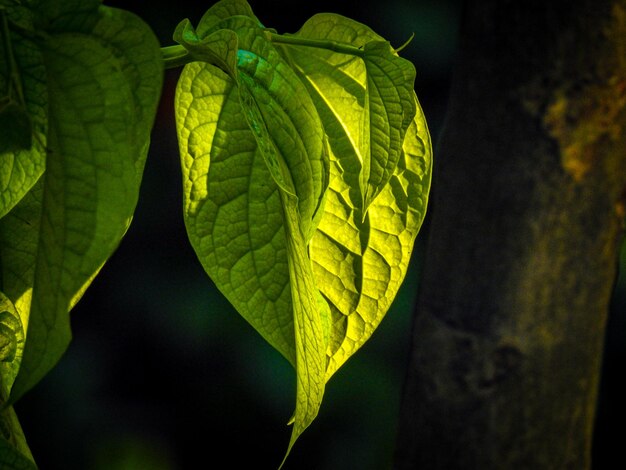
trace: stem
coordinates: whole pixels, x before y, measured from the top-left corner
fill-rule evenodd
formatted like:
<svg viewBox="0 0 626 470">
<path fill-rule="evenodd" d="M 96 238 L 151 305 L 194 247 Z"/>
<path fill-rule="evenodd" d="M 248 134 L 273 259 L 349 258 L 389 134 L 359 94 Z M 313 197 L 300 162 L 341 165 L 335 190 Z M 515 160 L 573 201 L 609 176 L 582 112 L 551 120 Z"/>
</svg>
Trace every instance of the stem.
<svg viewBox="0 0 626 470">
<path fill-rule="evenodd" d="M 363 57 L 364 53 L 363 49 L 346 44 L 327 40 L 318 40 L 295 37 L 296 36 L 285 36 L 266 30 L 265 35 L 266 39 L 276 44 L 285 44 L 309 47 L 319 48 L 354 56 Z M 183 66 L 194 60 L 190 52 L 180 45 L 174 45 L 161 48 L 165 68 L 169 69 Z"/>
<path fill-rule="evenodd" d="M 171 46 L 163 47 L 161 49 L 165 69 L 175 68 L 186 65 L 192 60 L 191 55 L 183 46 L 179 45 L 175 45 Z"/>
<path fill-rule="evenodd" d="M 356 56 L 363 57 L 364 53 L 363 49 L 346 44 L 327 40 L 315 40 L 292 36 L 286 36 L 274 33 L 269 31 L 265 31 L 266 38 L 271 42 L 279 44 L 285 44 L 319 48 L 329 50 L 335 52 Z"/>
</svg>

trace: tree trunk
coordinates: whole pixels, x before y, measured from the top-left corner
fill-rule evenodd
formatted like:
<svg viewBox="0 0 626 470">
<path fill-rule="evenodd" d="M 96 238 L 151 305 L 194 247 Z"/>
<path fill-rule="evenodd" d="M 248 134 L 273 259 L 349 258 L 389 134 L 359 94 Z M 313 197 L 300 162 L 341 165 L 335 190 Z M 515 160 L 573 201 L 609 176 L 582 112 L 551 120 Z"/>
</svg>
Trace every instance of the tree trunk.
<svg viewBox="0 0 626 470">
<path fill-rule="evenodd" d="M 461 48 L 450 98 L 448 116 L 435 160 L 429 241 L 412 335 L 412 346 L 401 411 L 395 462 L 396 469 L 510 469 L 590 469 L 591 443 L 607 310 L 617 271 L 618 252 L 624 231 L 626 188 L 626 1 L 587 0 L 534 2 L 475 0 L 466 5 L 460 40 Z"/>
</svg>

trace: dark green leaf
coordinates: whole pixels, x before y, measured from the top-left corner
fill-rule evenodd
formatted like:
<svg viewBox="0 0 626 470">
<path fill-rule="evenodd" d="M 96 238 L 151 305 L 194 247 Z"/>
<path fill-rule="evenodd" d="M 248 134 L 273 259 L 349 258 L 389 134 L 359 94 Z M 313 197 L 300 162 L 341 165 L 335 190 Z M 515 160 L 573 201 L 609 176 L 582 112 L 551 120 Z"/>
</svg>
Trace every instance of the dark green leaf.
<svg viewBox="0 0 626 470">
<path fill-rule="evenodd" d="M 257 27 L 261 28 L 263 27 L 256 17 L 247 1 L 243 0 L 222 0 L 217 2 L 204 14 L 199 23 L 197 29 L 198 37 L 202 39 L 216 30 L 229 28 L 223 24 L 224 20 L 230 20 L 234 17 L 244 17 L 253 20 L 252 24 Z"/>
<path fill-rule="evenodd" d="M 11 392 L 12 402 L 36 383 L 60 358 L 70 339 L 69 312 L 119 243 L 130 223 L 137 199 L 140 181 L 162 79 L 159 48 L 151 31 L 134 16 L 120 10 L 110 10 L 103 7 L 91 33 L 58 33 L 49 37 L 43 44 L 48 76 L 50 126 L 49 131 L 47 167 L 39 190 L 0 223 L 0 233 L 3 237 L 1 256 L 5 291 L 19 310 L 29 313 L 27 339 L 21 368 Z M 19 236 L 26 238 L 21 251 L 15 251 Z"/>
<path fill-rule="evenodd" d="M 40 177 L 45 168 L 47 131 L 47 100 L 46 73 L 41 52 L 34 42 L 10 31 L 8 26 L 10 18 L 2 16 L 6 22 L 4 31 L 0 31 L 0 95 L 0 219 L 27 193 Z"/>
</svg>

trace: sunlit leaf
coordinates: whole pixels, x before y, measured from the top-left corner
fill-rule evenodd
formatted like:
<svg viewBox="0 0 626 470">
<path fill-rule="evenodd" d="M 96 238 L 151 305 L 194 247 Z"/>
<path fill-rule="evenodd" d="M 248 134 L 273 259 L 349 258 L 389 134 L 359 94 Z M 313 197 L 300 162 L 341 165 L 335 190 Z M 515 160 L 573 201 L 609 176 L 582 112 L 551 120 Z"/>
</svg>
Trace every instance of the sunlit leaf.
<svg viewBox="0 0 626 470">
<path fill-rule="evenodd" d="M 313 99 L 327 135 L 331 150 L 331 179 L 323 217 L 309 248 L 316 282 L 331 309 L 332 325 L 328 351 L 327 380 L 369 338 L 388 310 L 406 274 L 415 237 L 424 218 L 431 174 L 431 143 L 423 114 L 412 91 L 413 67 L 392 53 L 387 43 L 369 28 L 355 21 L 334 14 L 319 14 L 309 20 L 295 36 L 303 38 L 347 43 L 365 50 L 364 57 L 304 46 L 281 46 L 281 50 L 294 66 Z M 407 106 L 407 94 L 413 104 Z M 396 151 L 398 140 L 403 145 Z"/>
<path fill-rule="evenodd" d="M 261 29 L 245 2 L 224 0 L 206 14 L 196 32 L 187 21 L 180 24 L 175 37 L 195 59 L 205 62 L 188 64 L 180 77 L 176 97 L 177 127 L 182 160 L 185 221 L 192 245 L 209 276 L 242 316 L 297 368 L 296 406 L 289 449 L 318 413 L 326 380 L 368 339 L 389 308 L 406 273 L 414 241 L 425 214 L 431 167 L 430 138 L 413 90 L 414 67 L 397 55 L 388 43 L 365 26 L 337 15 L 317 15 L 292 37 L 300 42 L 286 44 L 270 32 Z M 280 55 L 268 39 L 276 42 Z"/>
<path fill-rule="evenodd" d="M 291 446 L 316 415 L 323 395 L 326 364 L 325 353 L 329 322 L 323 320 L 318 303 L 319 294 L 313 279 L 307 245 L 319 220 L 328 178 L 328 163 L 322 127 L 312 102 L 294 73 L 256 27 L 250 26 L 244 21 L 238 31 L 237 73 L 235 81 L 213 65 L 192 63 L 186 67 L 179 81 L 176 103 L 178 132 L 184 178 L 185 220 L 192 245 L 210 277 L 243 317 L 296 367 L 297 391 Z"/>
<path fill-rule="evenodd" d="M 216 284 L 249 322 L 293 363 L 295 364 L 292 311 L 289 291 L 285 292 L 289 277 L 285 248 L 282 207 L 275 179 L 283 180 L 283 190 L 298 195 L 298 207 L 305 233 L 310 229 L 324 191 L 326 165 L 320 125 L 293 127 L 288 121 L 312 119 L 313 106 L 296 98 L 298 92 L 280 74 L 281 70 L 272 70 L 267 60 L 249 51 L 240 60 L 241 81 L 243 85 L 239 88 L 219 70 L 208 65 L 192 64 L 186 67 L 179 81 L 176 106 L 179 140 L 183 162 L 186 221 L 191 240 L 205 268 Z M 241 91 L 252 100 L 245 116 L 239 96 Z M 254 60 L 263 60 L 258 71 L 251 69 Z M 257 140 L 266 148 L 265 154 L 257 149 Z M 301 129 L 313 131 L 300 136 Z M 250 43 L 249 50 L 257 47 Z"/>
<path fill-rule="evenodd" d="M 325 388 L 326 355 L 327 341 L 330 333 L 328 330 L 329 324 L 321 318 L 327 307 L 320 308 L 318 302 L 318 291 L 314 280 L 305 240 L 301 230 L 301 221 L 298 215 L 297 199 L 291 195 L 281 192 L 285 227 L 287 238 L 287 254 L 292 297 L 296 355 L 296 406 L 293 418 L 293 428 L 285 459 L 298 438 L 311 423 L 318 414 Z"/>
<path fill-rule="evenodd" d="M 349 180 L 344 179 L 342 149 L 340 134 L 334 138 L 329 131 L 332 152 L 331 181 L 324 214 L 310 248 L 315 278 L 321 292 L 330 304 L 333 324 L 327 353 L 329 358 L 326 380 L 359 348 L 367 341 L 388 310 L 406 274 L 415 238 L 425 215 L 431 174 L 431 145 L 423 115 L 420 109 L 406 135 L 400 160 L 392 177 L 371 205 L 363 221 L 356 203 L 345 196 L 349 191 Z"/>
<path fill-rule="evenodd" d="M 365 25 L 336 14 L 318 14 L 309 19 L 293 37 L 314 40 L 321 40 L 352 45 L 363 52 L 357 55 L 349 55 L 328 49 L 303 46 L 282 46 L 282 50 L 306 84 L 318 108 L 324 108 L 320 113 L 329 112 L 331 122 L 323 125 L 341 125 L 357 158 L 352 162 L 350 171 L 358 171 L 358 183 L 351 191 L 360 191 L 360 200 L 353 200 L 364 214 L 369 206 L 389 180 L 400 158 L 405 133 L 416 112 L 413 87 L 416 71 L 411 63 L 395 54 L 389 43 Z"/>
<path fill-rule="evenodd" d="M 276 349 L 295 365 L 295 351 L 288 264 L 280 194 L 243 114 L 236 85 L 225 73 L 213 66 L 196 62 L 186 66 L 178 82 L 175 107 L 183 176 L 183 208 L 188 235 L 201 263 L 215 284 L 243 317 Z"/>
</svg>

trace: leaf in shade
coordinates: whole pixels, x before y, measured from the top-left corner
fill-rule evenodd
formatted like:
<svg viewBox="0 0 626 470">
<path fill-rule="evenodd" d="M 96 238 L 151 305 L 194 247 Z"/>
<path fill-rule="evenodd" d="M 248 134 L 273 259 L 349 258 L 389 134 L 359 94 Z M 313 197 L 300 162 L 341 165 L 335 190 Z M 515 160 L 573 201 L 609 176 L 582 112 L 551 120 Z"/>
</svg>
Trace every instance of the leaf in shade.
<svg viewBox="0 0 626 470">
<path fill-rule="evenodd" d="M 162 80 L 159 45 L 147 26 L 130 13 L 101 7 L 91 32 L 52 33 L 41 45 L 46 65 L 49 106 L 48 154 L 45 173 L 41 178 L 41 188 L 17 212 L 28 209 L 29 218 L 6 216 L 0 223 L 0 235 L 5 238 L 0 249 L 5 293 L 28 318 L 27 337 L 21 367 L 12 389 L 9 401 L 13 402 L 36 383 L 53 367 L 65 350 L 71 337 L 68 314 L 120 241 L 131 221 L 138 196 L 139 186 Z M 13 252 L 20 236 L 27 238 L 26 252 Z M 24 232 L 18 232 L 17 217 L 25 222 Z M 76 26 L 68 17 L 67 22 L 54 23 Z M 35 227 L 39 228 L 33 241 L 32 236 Z"/>
</svg>

